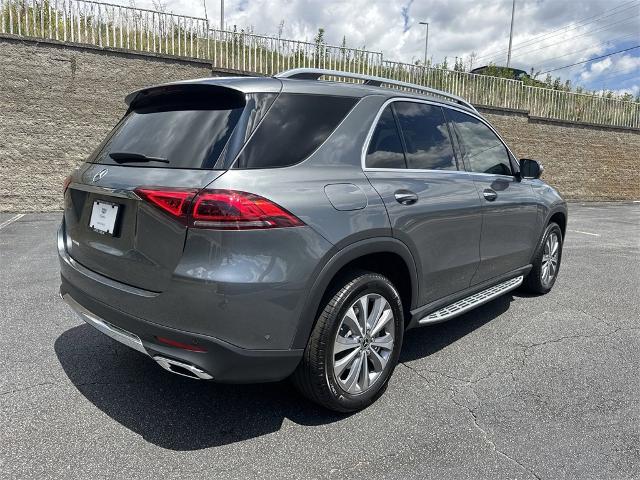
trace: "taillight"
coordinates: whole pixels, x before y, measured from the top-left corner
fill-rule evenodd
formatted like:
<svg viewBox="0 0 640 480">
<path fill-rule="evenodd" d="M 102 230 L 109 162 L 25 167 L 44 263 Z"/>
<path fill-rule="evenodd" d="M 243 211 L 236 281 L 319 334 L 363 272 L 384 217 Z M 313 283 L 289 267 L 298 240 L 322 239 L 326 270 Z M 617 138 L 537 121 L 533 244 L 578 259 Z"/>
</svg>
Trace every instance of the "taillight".
<svg viewBox="0 0 640 480">
<path fill-rule="evenodd" d="M 299 219 L 276 204 L 260 196 L 244 192 L 228 190 L 205 190 L 196 197 L 190 219 L 190 224 L 195 227 L 206 228 L 243 230 L 244 229 L 257 229 L 291 227 L 303 225 Z"/>
<path fill-rule="evenodd" d="M 63 195 L 65 194 L 72 180 L 72 176 L 70 175 L 66 177 L 63 182 L 63 187 L 62 191 Z"/>
<path fill-rule="evenodd" d="M 186 224 L 188 218 L 189 210 L 191 203 L 198 190 L 188 189 L 145 188 L 139 188 L 134 191 L 137 195 L 151 204 Z"/>
<path fill-rule="evenodd" d="M 240 230 L 277 228 L 301 226 L 303 222 L 292 214 L 273 202 L 260 196 L 245 192 L 230 190 L 204 190 L 199 193 L 195 190 L 155 188 L 136 188 L 136 193 L 142 198 L 190 227 L 199 228 Z"/>
</svg>

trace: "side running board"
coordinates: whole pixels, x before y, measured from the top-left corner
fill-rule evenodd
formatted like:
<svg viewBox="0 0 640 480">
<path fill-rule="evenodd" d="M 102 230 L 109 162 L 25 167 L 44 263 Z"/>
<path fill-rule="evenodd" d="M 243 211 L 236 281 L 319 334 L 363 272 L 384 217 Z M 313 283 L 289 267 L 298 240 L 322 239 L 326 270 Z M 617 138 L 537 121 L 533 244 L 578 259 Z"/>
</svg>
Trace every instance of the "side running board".
<svg viewBox="0 0 640 480">
<path fill-rule="evenodd" d="M 462 314 L 474 308 L 490 301 L 516 288 L 522 284 L 524 276 L 519 276 L 474 294 L 440 309 L 424 317 L 418 321 L 418 325 L 423 325 L 441 322 L 452 318 Z"/>
</svg>

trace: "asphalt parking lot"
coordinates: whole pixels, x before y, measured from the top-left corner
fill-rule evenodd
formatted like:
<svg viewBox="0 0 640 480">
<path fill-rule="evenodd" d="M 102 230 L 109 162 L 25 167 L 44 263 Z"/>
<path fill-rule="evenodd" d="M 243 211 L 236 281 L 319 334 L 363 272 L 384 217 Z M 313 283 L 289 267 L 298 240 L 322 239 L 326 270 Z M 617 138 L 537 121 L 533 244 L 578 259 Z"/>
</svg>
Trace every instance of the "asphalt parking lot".
<svg viewBox="0 0 640 480">
<path fill-rule="evenodd" d="M 115 342 L 82 323 L 58 297 L 59 278 L 54 238 L 60 214 L 28 214 L 7 225 L 13 214 L 0 214 L 0 473 L 1 478 L 392 478 L 640 479 L 640 204 L 572 204 L 562 268 L 554 290 L 544 297 L 526 297 L 517 291 L 447 323 L 412 331 L 406 337 L 401 361 L 385 395 L 366 411 L 349 416 L 329 413 L 301 398 L 288 383 L 235 386 L 197 382 L 164 372 L 150 359 Z"/>
</svg>

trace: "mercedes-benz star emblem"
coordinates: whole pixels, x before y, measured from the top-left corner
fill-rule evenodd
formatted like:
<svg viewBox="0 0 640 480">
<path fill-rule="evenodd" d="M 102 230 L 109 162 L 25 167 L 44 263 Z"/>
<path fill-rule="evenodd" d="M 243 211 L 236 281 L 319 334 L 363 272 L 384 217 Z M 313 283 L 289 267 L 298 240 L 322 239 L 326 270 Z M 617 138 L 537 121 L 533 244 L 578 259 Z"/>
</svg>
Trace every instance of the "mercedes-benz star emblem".
<svg viewBox="0 0 640 480">
<path fill-rule="evenodd" d="M 108 173 L 108 169 L 104 169 L 94 175 L 92 179 L 92 182 L 96 182 L 101 179 Z"/>
</svg>

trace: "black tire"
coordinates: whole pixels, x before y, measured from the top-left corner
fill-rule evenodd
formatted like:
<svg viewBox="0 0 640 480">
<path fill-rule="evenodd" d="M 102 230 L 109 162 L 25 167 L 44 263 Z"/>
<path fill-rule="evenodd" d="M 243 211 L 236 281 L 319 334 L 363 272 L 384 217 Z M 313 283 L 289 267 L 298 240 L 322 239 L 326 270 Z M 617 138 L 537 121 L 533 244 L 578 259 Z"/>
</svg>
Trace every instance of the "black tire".
<svg viewBox="0 0 640 480">
<path fill-rule="evenodd" d="M 293 383 L 302 394 L 311 400 L 331 410 L 342 412 L 353 412 L 365 408 L 382 395 L 397 363 L 403 339 L 404 325 L 402 302 L 396 289 L 388 279 L 380 274 L 363 271 L 353 271 L 341 278 L 325 298 L 325 302 L 312 331 L 301 362 L 292 377 Z M 393 320 L 389 320 L 387 329 L 393 328 L 394 336 L 393 345 L 386 364 L 376 380 L 363 393 L 351 394 L 345 390 L 336 378 L 334 372 L 334 343 L 344 316 L 356 301 L 364 295 L 369 293 L 381 295 L 387 302 L 393 314 Z M 370 363 L 368 354 L 365 361 Z"/>
<path fill-rule="evenodd" d="M 522 287 L 525 291 L 536 294 L 546 294 L 551 290 L 557 278 L 561 264 L 563 241 L 562 232 L 558 224 L 551 222 L 546 228 L 532 260 L 533 267 L 524 281 Z M 557 266 L 553 275 L 548 281 L 544 281 L 543 276 L 543 258 L 545 254 L 545 245 L 548 239 L 552 234 L 556 235 L 559 243 L 558 247 L 557 262 Z"/>
</svg>

